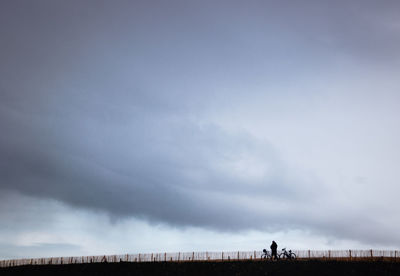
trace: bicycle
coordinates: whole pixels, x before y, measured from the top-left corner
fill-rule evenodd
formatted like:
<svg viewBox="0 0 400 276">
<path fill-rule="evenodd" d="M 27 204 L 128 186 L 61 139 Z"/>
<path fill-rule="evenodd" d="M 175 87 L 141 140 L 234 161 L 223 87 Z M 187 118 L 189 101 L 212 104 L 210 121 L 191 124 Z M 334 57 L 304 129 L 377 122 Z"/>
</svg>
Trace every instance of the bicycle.
<svg viewBox="0 0 400 276">
<path fill-rule="evenodd" d="M 261 255 L 261 259 L 271 259 L 272 257 L 270 253 L 270 252 L 265 249 L 263 249 L 263 253 Z"/>
<path fill-rule="evenodd" d="M 288 252 L 285 247 L 284 249 L 283 247 L 281 255 L 280 253 L 279 256 L 279 258 L 282 259 L 290 259 L 288 260 L 296 259 L 297 255 L 290 250 Z"/>
</svg>

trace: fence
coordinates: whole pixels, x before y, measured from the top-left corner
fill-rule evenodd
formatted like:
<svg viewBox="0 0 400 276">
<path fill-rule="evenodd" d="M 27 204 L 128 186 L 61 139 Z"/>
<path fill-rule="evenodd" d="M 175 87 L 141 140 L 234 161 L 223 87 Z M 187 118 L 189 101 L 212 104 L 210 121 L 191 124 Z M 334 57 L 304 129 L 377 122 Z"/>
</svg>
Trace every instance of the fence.
<svg viewBox="0 0 400 276">
<path fill-rule="evenodd" d="M 234 252 L 197 252 L 159 253 L 137 254 L 111 255 L 88 256 L 76 257 L 62 257 L 42 258 L 3 260 L 0 261 L 0 267 L 5 267 L 27 265 L 49 265 L 74 264 L 108 262 L 176 262 L 201 261 L 218 261 L 251 260 L 260 260 L 262 251 L 236 251 Z M 293 250 L 299 260 L 316 259 L 341 259 L 350 260 L 385 259 L 395 261 L 400 261 L 399 251 L 377 250 Z"/>
</svg>

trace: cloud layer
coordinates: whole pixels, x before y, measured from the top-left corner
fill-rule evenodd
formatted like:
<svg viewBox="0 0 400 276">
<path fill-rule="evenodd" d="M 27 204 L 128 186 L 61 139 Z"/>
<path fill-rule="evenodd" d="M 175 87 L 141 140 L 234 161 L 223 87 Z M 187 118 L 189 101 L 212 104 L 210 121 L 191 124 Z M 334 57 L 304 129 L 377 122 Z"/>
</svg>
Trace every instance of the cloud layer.
<svg viewBox="0 0 400 276">
<path fill-rule="evenodd" d="M 399 72 L 400 23 L 395 11 L 399 9 L 397 2 L 357 1 L 328 3 L 313 0 L 301 5 L 293 1 L 240 3 L 236 2 L 201 3 L 117 1 L 119 3 L 82 1 L 59 3 L 51 1 L 36 3 L 8 1 L 1 3 L 0 28 L 4 42 L 0 47 L 0 189 L 46 200 L 57 200 L 75 208 L 104 212 L 114 219 L 137 218 L 154 224 L 161 223 L 182 229 L 190 227 L 233 233 L 252 230 L 275 232 L 285 229 L 310 231 L 319 235 L 359 241 L 366 244 L 400 244 L 393 236 L 400 227 L 395 215 L 397 211 L 399 132 L 397 128 L 400 102 L 397 78 Z"/>
</svg>

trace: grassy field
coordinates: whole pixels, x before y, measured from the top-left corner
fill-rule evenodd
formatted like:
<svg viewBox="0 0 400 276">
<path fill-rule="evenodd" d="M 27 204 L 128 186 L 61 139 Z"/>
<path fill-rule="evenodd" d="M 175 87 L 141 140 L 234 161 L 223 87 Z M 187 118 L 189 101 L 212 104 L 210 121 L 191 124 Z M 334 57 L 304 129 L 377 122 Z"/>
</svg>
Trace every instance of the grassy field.
<svg viewBox="0 0 400 276">
<path fill-rule="evenodd" d="M 336 261 L 308 260 L 306 261 L 279 261 L 275 262 L 263 261 L 198 262 L 164 262 L 142 263 L 104 263 L 82 264 L 56 265 L 32 265 L 4 268 L 0 268 L 0 275 L 77 275 L 175 275 L 208 275 L 266 275 L 270 276 L 303 275 L 324 275 L 328 276 L 349 275 L 400 275 L 400 262 L 384 261 Z"/>
</svg>

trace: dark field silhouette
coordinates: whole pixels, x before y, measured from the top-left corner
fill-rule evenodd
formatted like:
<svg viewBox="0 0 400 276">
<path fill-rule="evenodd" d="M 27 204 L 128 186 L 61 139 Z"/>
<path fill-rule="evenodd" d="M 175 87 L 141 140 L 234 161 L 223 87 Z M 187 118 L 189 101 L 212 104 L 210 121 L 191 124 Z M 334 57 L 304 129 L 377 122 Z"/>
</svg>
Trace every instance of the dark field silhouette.
<svg viewBox="0 0 400 276">
<path fill-rule="evenodd" d="M 366 276 L 371 275 L 400 275 L 400 262 L 388 261 L 334 261 L 312 260 L 304 260 L 300 261 L 278 261 L 274 262 L 256 261 L 232 261 L 220 262 L 216 261 L 202 262 L 161 262 L 129 263 L 125 262 L 119 263 L 103 263 L 81 264 L 57 265 L 31 265 L 14 267 L 0 268 L 0 275 L 62 275 L 68 276 L 75 275 L 167 275 L 208 275 L 238 275 L 242 276 L 246 275 L 267 275 L 271 276 L 302 275 L 320 275 L 331 276 L 345 275 L 347 276 L 360 275 Z"/>
</svg>

